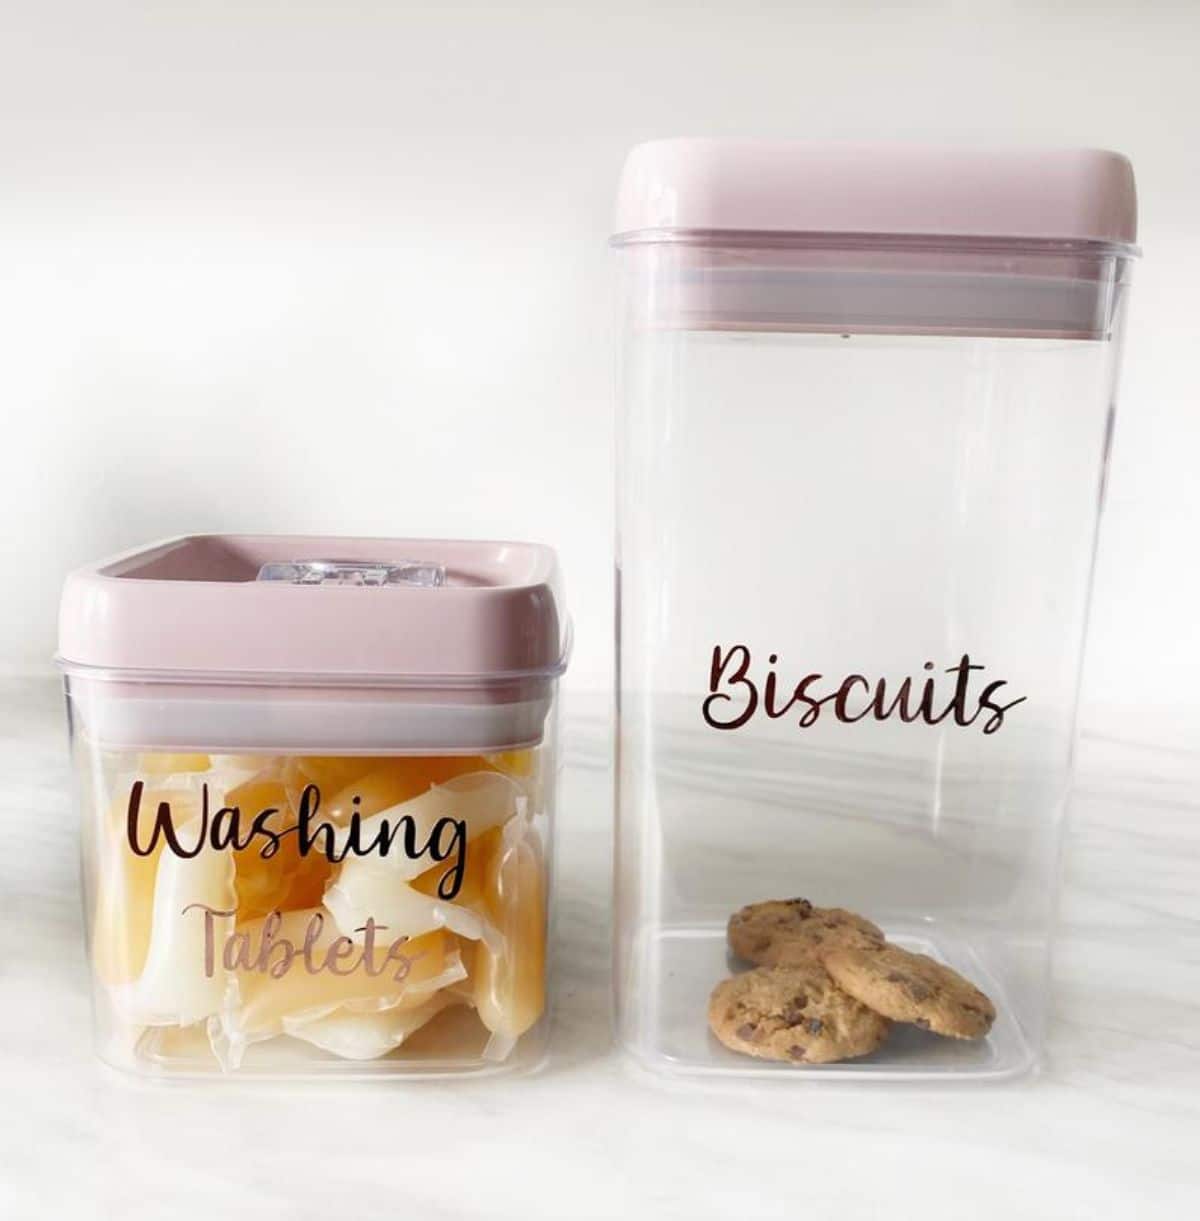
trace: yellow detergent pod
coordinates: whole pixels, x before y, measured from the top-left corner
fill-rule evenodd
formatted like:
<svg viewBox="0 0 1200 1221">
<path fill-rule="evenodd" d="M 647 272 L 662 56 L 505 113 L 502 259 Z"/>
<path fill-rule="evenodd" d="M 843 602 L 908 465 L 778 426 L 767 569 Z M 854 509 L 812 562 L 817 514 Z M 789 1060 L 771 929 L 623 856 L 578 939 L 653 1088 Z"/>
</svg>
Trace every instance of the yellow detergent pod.
<svg viewBox="0 0 1200 1221">
<path fill-rule="evenodd" d="M 488 764 L 509 775 L 524 778 L 533 776 L 537 761 L 537 752 L 531 749 L 500 752 L 485 757 Z"/>
<path fill-rule="evenodd" d="M 341 929 L 356 942 L 364 941 L 368 918 L 384 929 L 388 938 L 403 934 L 413 938 L 440 927 L 472 941 L 483 939 L 496 950 L 502 949 L 502 939 L 484 912 L 420 892 L 370 858 L 355 858 L 346 861 L 333 884 L 325 892 L 324 905 L 333 915 Z"/>
<path fill-rule="evenodd" d="M 397 1007 L 373 1013 L 358 1013 L 342 1009 L 321 1018 L 299 1021 L 284 1018 L 283 1026 L 286 1033 L 345 1059 L 356 1060 L 374 1059 L 391 1052 L 448 1006 L 461 1002 L 445 988 L 414 1008 Z"/>
<path fill-rule="evenodd" d="M 544 866 L 535 841 L 514 822 L 505 828 L 504 842 L 486 864 L 484 905 L 503 940 L 503 948 L 497 953 L 482 941 L 475 948 L 471 969 L 474 1001 L 482 1022 L 495 1035 L 490 1053 L 493 1058 L 504 1058 L 518 1037 L 535 1024 L 545 1006 L 546 890 Z"/>
<path fill-rule="evenodd" d="M 222 963 L 221 946 L 234 921 L 230 913 L 235 905 L 233 853 L 206 847 L 192 857 L 179 856 L 168 849 L 161 852 L 155 878 L 149 942 L 141 972 L 135 980 L 115 986 L 111 993 L 115 1008 L 125 1020 L 136 1025 L 187 1025 L 216 1014 L 225 995 L 228 972 Z M 181 842 L 190 846 L 200 840 L 201 824 L 199 818 L 179 830 Z"/>
<path fill-rule="evenodd" d="M 136 978 L 143 969 L 150 942 L 156 877 L 164 843 L 161 837 L 150 856 L 138 856 L 129 848 L 127 824 L 129 796 L 125 792 L 110 805 L 99 831 L 97 855 L 96 899 L 91 929 L 92 955 L 97 976 L 106 984 L 123 984 Z M 138 843 L 148 845 L 159 803 L 169 801 L 176 823 L 190 822 L 199 812 L 199 795 L 186 790 L 144 789 L 136 823 Z"/>
<path fill-rule="evenodd" d="M 242 835 L 247 834 L 255 818 L 268 810 L 272 810 L 264 828 L 281 836 L 270 855 L 263 855 L 270 842 L 262 837 L 256 838 L 245 848 L 234 852 L 239 923 L 256 919 L 276 910 L 313 906 L 318 901 L 333 868 L 323 854 L 313 851 L 301 857 L 297 835 L 283 833 L 296 825 L 296 815 L 290 803 L 283 779 L 268 773 L 253 777 L 231 789 L 224 795 L 223 805 L 239 810 Z"/>
<path fill-rule="evenodd" d="M 137 772 L 143 776 L 151 776 L 203 772 L 210 769 L 212 761 L 208 754 L 152 753 L 142 753 L 137 760 Z"/>
<path fill-rule="evenodd" d="M 374 759 L 375 767 L 331 794 L 322 789 L 321 815 L 343 826 L 355 810 L 365 818 L 418 796 L 434 785 L 444 783 L 456 777 L 487 768 L 486 761 L 478 756 L 432 756 L 410 757 L 399 756 L 382 761 Z"/>
<path fill-rule="evenodd" d="M 483 902 L 487 865 L 498 849 L 501 842 L 502 828 L 494 827 L 466 843 L 462 883 L 452 902 L 458 905 L 478 909 Z M 410 886 L 419 893 L 438 898 L 440 885 L 447 870 L 448 862 L 444 862 L 427 870 L 411 881 Z"/>
<path fill-rule="evenodd" d="M 400 981 L 396 979 L 401 961 L 392 961 L 379 973 L 371 976 L 360 963 L 341 975 L 325 967 L 325 956 L 336 939 L 342 935 L 332 915 L 320 908 L 283 913 L 270 962 L 277 964 L 285 959 L 278 947 L 284 940 L 297 951 L 285 973 L 278 977 L 266 971 L 239 966 L 236 973 L 238 1003 L 221 1017 L 226 1038 L 235 1048 L 284 1032 L 285 1019 L 292 1028 L 348 1007 L 352 1012 L 369 1013 L 397 1007 L 416 1008 L 442 987 L 466 976 L 454 937 L 439 930 L 405 942 L 400 951 L 410 965 Z M 319 912 L 325 919 L 311 956 L 319 968 L 315 972 L 300 952 L 312 919 Z M 238 926 L 237 934 L 245 936 L 249 954 L 260 949 L 265 922 L 261 920 Z M 379 938 L 376 962 L 382 961 L 390 943 L 386 933 Z"/>
<path fill-rule="evenodd" d="M 349 825 L 338 830 L 336 840 L 339 853 L 356 840 L 362 846 L 378 845 L 389 831 L 393 839 L 388 853 L 347 854 L 342 872 L 351 867 L 387 870 L 403 881 L 413 880 L 430 869 L 433 844 L 446 854 L 442 871 L 453 866 L 453 836 L 457 835 L 469 842 L 514 818 L 525 796 L 519 783 L 495 770 L 476 771 L 434 785 L 418 796 L 359 819 L 357 829 Z M 409 856 L 406 847 L 410 842 L 417 854 Z"/>
<path fill-rule="evenodd" d="M 307 785 L 315 783 L 320 793 L 323 806 L 344 787 L 380 766 L 385 760 L 378 758 L 362 756 L 291 756 L 281 762 L 281 773 L 293 810 L 298 808 L 302 792 Z"/>
<path fill-rule="evenodd" d="M 282 912 L 319 906 L 331 879 L 336 876 L 336 869 L 322 852 L 314 850 L 299 858 L 298 866 L 287 878 L 285 888 L 274 906 Z"/>
</svg>

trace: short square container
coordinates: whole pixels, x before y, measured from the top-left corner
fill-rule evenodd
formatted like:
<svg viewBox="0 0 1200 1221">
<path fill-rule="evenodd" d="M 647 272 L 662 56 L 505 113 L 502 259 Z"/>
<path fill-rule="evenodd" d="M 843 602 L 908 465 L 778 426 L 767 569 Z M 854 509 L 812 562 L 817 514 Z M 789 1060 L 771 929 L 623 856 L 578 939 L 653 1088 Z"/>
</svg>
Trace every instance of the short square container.
<svg viewBox="0 0 1200 1221">
<path fill-rule="evenodd" d="M 84 905 L 98 1052 L 111 1065 L 154 1076 L 309 1077 L 481 1074 L 537 1066 L 546 1049 L 546 946 L 556 779 L 556 690 L 570 637 L 555 555 L 546 547 L 521 543 L 304 537 L 196 536 L 161 543 L 86 567 L 67 578 L 61 608 L 59 662 L 64 675 L 82 828 Z"/>
<path fill-rule="evenodd" d="M 991 152 L 809 146 L 784 142 L 676 140 L 635 148 L 621 178 L 615 245 L 621 282 L 617 807 L 615 992 L 621 1042 L 643 1066 L 669 1074 L 746 1075 L 782 1080 L 1004 1079 L 1033 1069 L 1045 1042 L 1051 945 L 1095 544 L 1114 417 L 1114 389 L 1137 225 L 1132 171 L 1123 156 L 1092 150 Z M 727 942 L 729 917 L 749 904 L 800 899 L 861 914 L 894 945 L 948 965 L 987 993 L 997 1014 L 982 1037 L 942 1037 L 913 1020 L 894 1022 L 882 1047 L 815 1064 L 800 1036 L 782 1060 L 766 1046 L 782 1017 L 739 1025 L 733 1007 L 714 1018 L 739 1029 L 731 1049 L 708 1026 L 710 996 L 718 982 L 753 968 Z"/>
</svg>

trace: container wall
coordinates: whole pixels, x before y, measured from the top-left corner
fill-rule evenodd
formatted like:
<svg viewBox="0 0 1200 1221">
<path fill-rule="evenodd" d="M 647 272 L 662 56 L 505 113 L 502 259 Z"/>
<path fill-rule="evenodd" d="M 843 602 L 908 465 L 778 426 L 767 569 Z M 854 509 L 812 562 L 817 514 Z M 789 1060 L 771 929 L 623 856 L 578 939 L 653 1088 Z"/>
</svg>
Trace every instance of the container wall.
<svg viewBox="0 0 1200 1221">
<path fill-rule="evenodd" d="M 619 527 L 619 699 L 616 988 L 621 1039 L 647 1065 L 683 1071 L 792 1072 L 726 1051 L 706 1030 L 706 999 L 717 980 L 746 966 L 726 957 L 726 919 L 746 903 L 796 896 L 857 911 L 880 925 L 891 941 L 953 965 L 992 996 L 999 1014 L 988 1039 L 965 1043 L 899 1027 L 873 1056 L 800 1074 L 1010 1075 L 1034 1064 L 1046 1025 L 1046 980 L 1095 537 L 1107 453 L 1121 292 L 1099 293 L 1104 315 L 1094 337 L 771 329 L 670 323 L 685 272 L 693 302 L 697 253 L 665 245 L 623 251 L 627 311 L 623 353 Z M 1111 259 L 1095 280 L 1118 283 Z M 836 274 L 822 290 L 838 299 Z"/>
<path fill-rule="evenodd" d="M 342 715 L 331 715 L 329 692 L 302 725 L 304 742 L 319 743 L 323 716 L 324 748 L 279 746 L 278 724 L 298 725 L 294 712 L 275 718 L 283 693 L 230 686 L 220 700 L 241 705 L 240 729 L 262 724 L 261 746 L 249 731 L 235 750 L 225 732 L 210 747 L 185 726 L 212 726 L 205 698 L 185 685 L 129 684 L 71 676 L 67 691 L 82 820 L 85 910 L 99 1052 L 109 1064 L 146 1073 L 315 1076 L 482 1073 L 537 1065 L 545 1050 L 547 904 L 556 775 L 553 688 L 542 683 L 537 739 L 510 749 L 435 748 L 400 738 L 363 750 L 346 731 L 354 694 L 341 693 Z M 188 749 L 167 749 L 135 711 L 139 703 L 160 709 Z M 530 719 L 522 710 L 514 720 L 526 736 Z"/>
</svg>

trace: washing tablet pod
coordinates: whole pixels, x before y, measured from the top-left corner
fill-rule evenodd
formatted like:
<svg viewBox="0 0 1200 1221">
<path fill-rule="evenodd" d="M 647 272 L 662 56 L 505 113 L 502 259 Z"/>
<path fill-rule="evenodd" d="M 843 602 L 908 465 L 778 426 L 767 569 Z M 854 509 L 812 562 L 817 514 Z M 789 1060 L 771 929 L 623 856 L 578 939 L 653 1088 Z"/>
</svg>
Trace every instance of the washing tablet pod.
<svg viewBox="0 0 1200 1221">
<path fill-rule="evenodd" d="M 182 1061 L 194 1066 L 208 1061 L 211 1053 L 206 1022 L 199 1022 L 186 1027 L 166 1026 L 137 1028 L 131 1048 L 141 1057 L 151 1062 L 161 1064 L 170 1061 Z"/>
<path fill-rule="evenodd" d="M 487 918 L 464 906 L 421 893 L 397 878 L 392 870 L 382 868 L 373 858 L 350 858 L 343 865 L 336 881 L 325 893 L 324 903 L 346 935 L 357 943 L 362 943 L 367 919 L 371 916 L 389 939 L 404 934 L 415 937 L 435 929 L 443 928 L 470 940 L 484 940 L 498 952 L 501 947 L 501 936 Z"/>
<path fill-rule="evenodd" d="M 360 1013 L 344 1008 L 322 1017 L 303 1021 L 283 1018 L 284 1032 L 344 1059 L 357 1060 L 375 1059 L 391 1052 L 401 1045 L 407 1037 L 422 1027 L 446 1007 L 459 1002 L 448 990 L 442 989 L 417 1006 L 409 1008 L 396 1007 L 372 1013 Z"/>
<path fill-rule="evenodd" d="M 239 896 L 242 892 L 242 874 L 246 874 L 245 907 L 239 910 L 239 921 L 266 916 L 272 909 L 285 911 L 319 906 L 322 895 L 335 869 L 323 853 L 316 851 L 301 854 L 297 835 L 283 835 L 275 852 L 266 858 L 262 858 L 262 845 L 251 845 L 244 854 L 238 853 L 239 879 Z M 311 769 L 314 776 L 320 777 L 339 764 L 345 764 L 349 772 L 365 769 L 375 761 L 370 759 L 289 757 L 272 760 L 269 766 L 226 795 L 226 804 L 237 804 L 247 816 L 272 807 L 279 808 L 279 814 L 270 819 L 269 830 L 277 832 L 296 826 L 300 799 L 305 784 L 317 781 L 305 779 L 301 769 Z"/>
<path fill-rule="evenodd" d="M 96 975 L 106 984 L 124 984 L 136 979 L 143 969 L 151 939 L 156 878 L 164 841 L 160 838 L 149 855 L 139 856 L 131 851 L 128 842 L 128 795 L 121 795 L 110 804 L 97 839 L 96 898 L 91 925 L 91 947 Z M 138 843 L 148 844 L 160 801 L 168 802 L 177 815 L 189 821 L 199 813 L 199 797 L 188 790 L 157 788 L 143 790 L 135 822 Z M 117 791 L 127 794 L 127 787 Z"/>
<path fill-rule="evenodd" d="M 328 805 L 330 799 L 352 782 L 379 768 L 386 760 L 381 758 L 365 756 L 290 756 L 282 764 L 281 773 L 292 809 L 298 809 L 303 791 L 309 785 L 315 785 L 319 791 L 323 805 Z"/>
<path fill-rule="evenodd" d="M 213 1049 L 223 1064 L 237 1066 L 246 1045 L 284 1032 L 286 1019 L 293 1032 L 304 1023 L 344 1009 L 369 1014 L 393 1007 L 415 1008 L 442 987 L 466 976 L 455 940 L 439 930 L 399 944 L 386 932 L 376 938 L 370 960 L 375 973 L 367 969 L 366 949 L 344 938 L 330 912 L 316 908 L 277 915 L 239 926 L 228 950 L 236 965 L 236 987 L 218 1022 L 209 1023 Z"/>
<path fill-rule="evenodd" d="M 473 1009 L 475 1007 L 474 984 L 470 974 L 475 953 L 475 943 L 460 944 L 460 950 L 465 969 L 464 977 L 447 985 L 444 991 L 462 1004 Z"/>
<path fill-rule="evenodd" d="M 354 812 L 366 818 L 425 793 L 433 786 L 443 784 L 457 777 L 486 769 L 487 762 L 480 756 L 397 756 L 381 760 L 368 760 L 376 765 L 365 773 L 353 778 L 336 791 L 321 786 L 322 803 L 319 811 L 323 819 L 345 826 Z"/>
<path fill-rule="evenodd" d="M 211 768 L 214 778 L 218 778 L 226 790 L 251 778 L 278 778 L 282 774 L 284 761 L 281 757 L 259 754 L 211 754 Z"/>
<path fill-rule="evenodd" d="M 468 841 L 459 889 L 453 897 L 453 902 L 459 906 L 478 911 L 482 910 L 487 864 L 499 846 L 503 830 L 498 825 Z M 448 863 L 442 862 L 420 874 L 409 883 L 413 889 L 431 897 L 440 897 L 439 890 L 447 873 Z"/>
<path fill-rule="evenodd" d="M 497 770 L 514 777 L 527 778 L 534 776 L 537 765 L 537 751 L 530 749 L 520 749 L 489 754 L 484 757 L 487 764 Z"/>
<path fill-rule="evenodd" d="M 168 849 L 160 852 L 156 874 L 149 944 L 140 976 L 111 990 L 115 1008 L 126 1021 L 142 1025 L 188 1025 L 219 1011 L 228 978 L 220 948 L 232 927 L 235 902 L 233 852 L 204 845 L 194 857 L 180 856 Z M 179 841 L 187 847 L 196 844 L 202 831 L 202 819 L 187 821 L 179 830 Z"/>
<path fill-rule="evenodd" d="M 281 836 L 271 852 L 267 841 L 256 838 L 245 848 L 233 850 L 238 921 L 243 922 L 264 916 L 276 908 L 301 860 L 294 835 Z M 239 810 L 243 829 L 261 817 L 265 830 L 277 835 L 296 823 L 281 779 L 256 776 L 229 790 L 223 797 L 223 805 Z"/>
<path fill-rule="evenodd" d="M 208 754 L 194 753 L 161 753 L 143 752 L 137 758 L 136 771 L 143 776 L 164 776 L 180 773 L 208 772 L 212 765 L 212 759 Z"/>
<path fill-rule="evenodd" d="M 452 843 L 457 825 L 462 826 L 466 843 L 511 819 L 525 800 L 521 785 L 509 777 L 491 770 L 467 773 L 432 787 L 421 795 L 340 828 L 334 839 L 339 856 L 348 864 L 353 859 L 369 861 L 403 880 L 415 879 L 436 863 L 429 850 L 440 844 L 444 851 Z M 385 853 L 373 847 L 391 835 L 390 849 Z M 442 860 L 443 872 L 454 868 L 453 858 Z M 411 856 L 404 850 L 407 842 L 415 846 L 416 852 Z"/>
<path fill-rule="evenodd" d="M 223 799 L 224 805 L 239 810 L 241 834 L 247 835 L 254 821 L 261 818 L 264 834 L 251 839 L 245 848 L 234 851 L 238 905 L 238 921 L 242 923 L 265 916 L 274 911 L 316 906 L 334 869 L 321 852 L 300 853 L 298 838 L 293 830 L 297 823 L 296 811 L 290 803 L 285 783 L 281 777 L 268 771 L 256 775 L 226 792 Z M 277 842 L 271 843 L 270 836 L 278 836 Z"/>
<path fill-rule="evenodd" d="M 526 818 L 520 817 L 505 826 L 501 843 L 486 865 L 484 907 L 503 938 L 503 949 L 498 953 L 483 941 L 475 946 L 470 967 L 476 1010 L 492 1035 L 484 1054 L 490 1060 L 506 1059 L 517 1039 L 539 1019 L 545 1006 L 546 884 L 545 869 L 540 848 Z"/>
<path fill-rule="evenodd" d="M 542 752 L 531 749 L 521 749 L 486 755 L 486 760 L 489 765 L 520 782 L 532 809 L 539 811 L 545 808 L 545 787 L 547 776 L 547 761 Z"/>
<path fill-rule="evenodd" d="M 495 951 L 500 949 L 500 937 L 483 908 L 486 863 L 500 841 L 501 827 L 493 827 L 459 846 L 462 854 L 460 885 L 451 902 L 441 898 L 439 890 L 456 861 L 446 860 L 428 869 L 412 880 L 411 885 L 399 878 L 393 862 L 377 856 L 348 856 L 340 868 L 336 882 L 326 891 L 324 901 L 346 934 L 359 941 L 368 915 L 389 929 L 389 934 L 415 936 L 435 928 L 444 928 L 470 940 L 486 939 Z M 488 781 L 481 787 L 508 795 L 505 784 Z M 449 782 L 451 793 L 464 787 L 475 792 L 475 785 L 464 783 Z M 401 815 L 398 807 L 388 815 L 395 821 Z M 468 822 L 469 832 L 476 823 Z"/>
</svg>

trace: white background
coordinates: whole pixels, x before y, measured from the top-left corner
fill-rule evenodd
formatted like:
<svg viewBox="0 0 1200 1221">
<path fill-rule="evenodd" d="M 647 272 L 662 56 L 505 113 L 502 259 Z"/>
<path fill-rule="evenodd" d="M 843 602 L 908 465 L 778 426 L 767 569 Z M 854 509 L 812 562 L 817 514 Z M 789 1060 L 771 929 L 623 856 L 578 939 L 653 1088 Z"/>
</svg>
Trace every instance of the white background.
<svg viewBox="0 0 1200 1221">
<path fill-rule="evenodd" d="M 624 151 L 635 141 L 670 134 L 766 135 L 829 139 L 1112 146 L 1131 155 L 1139 178 L 1146 259 L 1138 269 L 1085 692 L 1084 727 L 1197 741 L 1200 680 L 1196 285 L 1200 282 L 1200 162 L 1194 140 L 1200 105 L 1200 6 L 1190 2 L 627 5 L 9 3 L 0 3 L 0 507 L 3 511 L 0 671 L 28 672 L 48 666 L 60 578 L 72 566 L 156 537 L 203 529 L 531 537 L 557 544 L 565 562 L 579 645 L 568 683 L 580 692 L 608 686 L 611 644 L 611 345 L 607 237 L 613 189 Z"/>
</svg>

